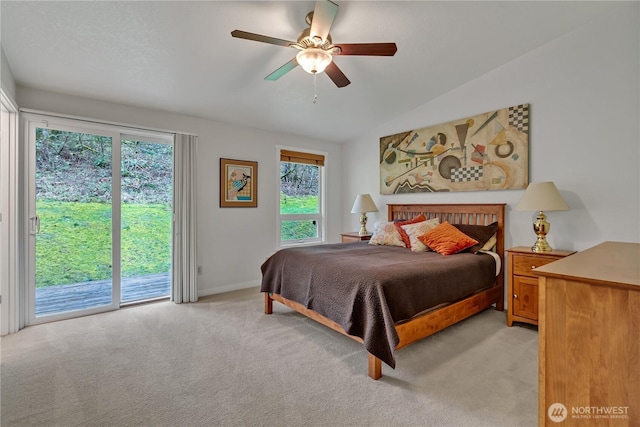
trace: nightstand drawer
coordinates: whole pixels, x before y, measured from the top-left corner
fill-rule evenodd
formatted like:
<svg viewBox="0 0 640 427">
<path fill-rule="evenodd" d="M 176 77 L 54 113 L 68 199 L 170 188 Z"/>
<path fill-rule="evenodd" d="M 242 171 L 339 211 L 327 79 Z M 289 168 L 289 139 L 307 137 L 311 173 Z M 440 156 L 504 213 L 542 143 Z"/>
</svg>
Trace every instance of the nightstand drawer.
<svg viewBox="0 0 640 427">
<path fill-rule="evenodd" d="M 512 274 L 525 276 L 536 277 L 532 271 L 536 268 L 547 264 L 556 260 L 558 258 L 545 258 L 518 254 L 518 255 L 513 257 L 513 270 Z"/>
</svg>

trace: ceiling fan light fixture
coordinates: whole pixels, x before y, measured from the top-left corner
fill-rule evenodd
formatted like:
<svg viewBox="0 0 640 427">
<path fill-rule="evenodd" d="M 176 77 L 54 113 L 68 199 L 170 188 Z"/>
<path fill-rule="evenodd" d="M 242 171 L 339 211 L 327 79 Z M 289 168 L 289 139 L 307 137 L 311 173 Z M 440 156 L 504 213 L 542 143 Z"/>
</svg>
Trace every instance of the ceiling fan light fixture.
<svg viewBox="0 0 640 427">
<path fill-rule="evenodd" d="M 332 57 L 330 53 L 322 49 L 316 48 L 309 48 L 302 50 L 295 56 L 298 63 L 307 73 L 314 74 L 322 73 L 332 61 Z"/>
<path fill-rule="evenodd" d="M 305 20 L 308 27 L 302 30 L 295 42 L 268 36 L 237 30 L 231 32 L 232 37 L 255 41 L 299 50 L 300 52 L 286 63 L 265 77 L 265 80 L 275 81 L 300 65 L 307 73 L 314 75 L 314 86 L 316 81 L 315 76 L 319 73 L 325 72 L 330 80 L 339 88 L 349 85 L 350 81 L 332 60 L 332 55 L 351 56 L 394 56 L 398 48 L 395 43 L 342 43 L 334 46 L 330 32 L 339 7 L 333 0 L 316 0 L 314 10 L 307 14 Z"/>
</svg>

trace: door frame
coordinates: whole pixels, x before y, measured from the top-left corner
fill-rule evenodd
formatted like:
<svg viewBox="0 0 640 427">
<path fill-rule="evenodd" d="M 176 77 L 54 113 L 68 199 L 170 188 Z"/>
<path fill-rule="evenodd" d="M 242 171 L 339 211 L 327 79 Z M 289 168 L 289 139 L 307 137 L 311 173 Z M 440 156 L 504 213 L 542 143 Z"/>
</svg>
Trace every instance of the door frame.
<svg viewBox="0 0 640 427">
<path fill-rule="evenodd" d="M 17 331 L 24 326 L 20 306 L 20 285 L 22 278 L 19 253 L 20 229 L 19 223 L 20 213 L 20 208 L 18 185 L 21 168 L 20 158 L 21 148 L 19 141 L 19 111 L 18 107 L 11 97 L 0 87 L 0 102 L 2 110 L 2 119 L 0 141 L 0 299 L 0 337 Z"/>
<path fill-rule="evenodd" d="M 29 113 L 21 113 L 23 124 L 23 142 L 26 149 L 24 175 L 24 201 L 25 217 L 23 229 L 24 247 L 25 290 L 23 304 L 25 316 L 25 325 L 33 325 L 120 309 L 121 304 L 121 193 L 121 144 L 123 139 L 134 137 L 145 141 L 173 143 L 173 134 L 151 131 L 81 119 L 67 118 L 41 113 Z M 36 214 L 35 174 L 36 170 L 35 127 L 91 134 L 110 137 L 112 142 L 112 273 L 112 304 L 87 309 L 53 314 L 35 317 L 35 234 L 33 218 Z"/>
</svg>

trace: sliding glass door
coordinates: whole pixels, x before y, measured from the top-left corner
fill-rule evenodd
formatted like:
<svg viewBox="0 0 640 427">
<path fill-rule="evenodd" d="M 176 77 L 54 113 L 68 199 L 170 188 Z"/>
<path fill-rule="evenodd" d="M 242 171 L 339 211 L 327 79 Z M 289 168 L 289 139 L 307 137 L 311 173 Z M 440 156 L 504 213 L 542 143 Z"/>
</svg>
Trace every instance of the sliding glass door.
<svg viewBox="0 0 640 427">
<path fill-rule="evenodd" d="M 173 146 L 169 143 L 144 141 L 132 136 L 123 136 L 121 147 L 121 185 L 121 271 L 122 276 L 121 303 L 125 304 L 170 296 L 171 290 L 172 197 L 172 176 Z"/>
<path fill-rule="evenodd" d="M 83 122 L 27 120 L 30 145 L 29 166 L 29 208 L 28 235 L 29 285 L 27 291 L 27 322 L 32 324 L 116 309 L 122 304 L 169 296 L 171 279 L 172 140 L 147 141 L 137 136 L 126 136 L 113 130 L 96 126 L 82 127 Z"/>
<path fill-rule="evenodd" d="M 36 210 L 29 216 L 29 230 L 35 252 L 30 259 L 33 266 L 33 316 L 38 318 L 72 312 L 77 315 L 117 308 L 119 300 L 119 266 L 114 264 L 114 247 L 119 247 L 119 227 L 114 227 L 114 219 L 118 220 L 118 204 L 112 203 L 119 198 L 119 189 L 114 180 L 119 170 L 114 170 L 114 158 L 119 157 L 118 135 L 105 132 L 99 135 L 95 130 L 59 126 L 53 127 L 35 123 L 29 131 L 34 142 L 33 149 L 32 201 Z"/>
</svg>

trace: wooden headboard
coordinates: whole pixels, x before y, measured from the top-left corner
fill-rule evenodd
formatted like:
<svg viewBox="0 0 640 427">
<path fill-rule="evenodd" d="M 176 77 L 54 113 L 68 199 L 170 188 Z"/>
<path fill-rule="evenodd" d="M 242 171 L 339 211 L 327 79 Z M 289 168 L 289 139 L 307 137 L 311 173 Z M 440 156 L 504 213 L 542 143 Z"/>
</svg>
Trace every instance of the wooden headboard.
<svg viewBox="0 0 640 427">
<path fill-rule="evenodd" d="M 439 218 L 440 222 L 446 221 L 453 224 L 489 225 L 494 222 L 498 223 L 497 236 L 496 251 L 503 263 L 500 273 L 497 277 L 497 284 L 504 285 L 504 247 L 505 203 L 499 204 L 388 204 L 388 221 L 405 220 L 410 219 L 423 213 L 427 219 Z"/>
</svg>

